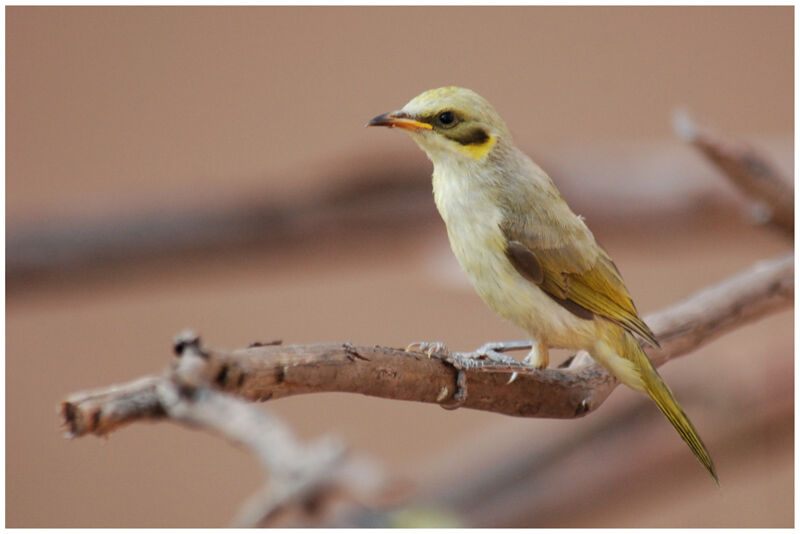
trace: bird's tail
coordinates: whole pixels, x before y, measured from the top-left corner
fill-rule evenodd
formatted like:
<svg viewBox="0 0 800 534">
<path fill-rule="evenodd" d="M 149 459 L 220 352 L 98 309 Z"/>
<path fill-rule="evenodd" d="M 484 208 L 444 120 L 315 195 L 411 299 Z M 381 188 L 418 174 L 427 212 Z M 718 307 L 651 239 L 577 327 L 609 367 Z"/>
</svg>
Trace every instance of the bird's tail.
<svg viewBox="0 0 800 534">
<path fill-rule="evenodd" d="M 697 458 L 708 471 L 719 487 L 719 482 L 712 459 L 694 426 L 679 404 L 671 390 L 662 379 L 637 341 L 633 336 L 625 332 L 622 337 L 624 338 L 624 354 L 638 372 L 641 381 L 635 389 L 639 389 L 648 394 L 687 444 Z M 625 382 L 624 377 L 619 377 Z"/>
</svg>

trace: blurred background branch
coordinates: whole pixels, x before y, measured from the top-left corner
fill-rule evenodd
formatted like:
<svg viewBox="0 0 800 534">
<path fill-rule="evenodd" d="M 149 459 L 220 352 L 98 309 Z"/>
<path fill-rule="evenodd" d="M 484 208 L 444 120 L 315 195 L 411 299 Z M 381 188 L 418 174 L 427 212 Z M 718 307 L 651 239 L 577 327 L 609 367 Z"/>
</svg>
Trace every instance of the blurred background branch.
<svg viewBox="0 0 800 534">
<path fill-rule="evenodd" d="M 73 280 L 88 269 L 109 269 L 166 258 L 198 259 L 211 254 L 222 254 L 254 248 L 285 251 L 294 247 L 350 236 L 365 231 L 379 232 L 398 227 L 414 228 L 435 215 L 428 205 L 430 187 L 428 178 L 417 168 L 410 166 L 388 169 L 380 167 L 356 170 L 344 179 L 329 177 L 322 181 L 332 184 L 292 200 L 253 196 L 233 203 L 211 206 L 179 198 L 163 209 L 145 208 L 141 212 L 125 215 L 111 214 L 77 217 L 66 220 L 22 224 L 8 228 L 6 239 L 6 277 L 9 291 L 22 290 L 32 282 Z"/>
<path fill-rule="evenodd" d="M 680 137 L 694 146 L 715 165 L 720 169 L 723 173 L 753 204 L 750 214 L 755 222 L 762 224 L 768 224 L 792 237 L 794 233 L 794 190 L 792 182 L 782 175 L 773 163 L 756 149 L 743 143 L 724 138 L 705 127 L 697 125 L 686 110 L 675 111 L 673 118 L 674 128 Z"/>
</svg>

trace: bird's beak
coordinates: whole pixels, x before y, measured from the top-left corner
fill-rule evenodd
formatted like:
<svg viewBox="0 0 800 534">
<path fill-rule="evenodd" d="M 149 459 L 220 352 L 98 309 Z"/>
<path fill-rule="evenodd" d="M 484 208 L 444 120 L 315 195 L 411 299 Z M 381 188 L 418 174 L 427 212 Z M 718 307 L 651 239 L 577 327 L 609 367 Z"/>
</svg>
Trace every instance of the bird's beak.
<svg viewBox="0 0 800 534">
<path fill-rule="evenodd" d="M 432 126 L 430 124 L 411 119 L 408 114 L 402 111 L 396 111 L 377 116 L 367 123 L 365 126 L 377 126 L 396 127 L 408 130 L 415 131 L 422 129 L 432 130 Z"/>
</svg>

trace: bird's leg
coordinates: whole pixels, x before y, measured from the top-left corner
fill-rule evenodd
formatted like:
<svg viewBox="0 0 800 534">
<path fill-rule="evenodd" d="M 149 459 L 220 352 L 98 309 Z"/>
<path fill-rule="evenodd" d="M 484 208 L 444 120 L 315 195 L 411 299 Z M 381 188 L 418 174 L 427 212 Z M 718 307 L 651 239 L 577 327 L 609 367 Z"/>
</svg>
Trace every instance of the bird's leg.
<svg viewBox="0 0 800 534">
<path fill-rule="evenodd" d="M 530 343 L 531 350 L 525 358 L 522 363 L 527 366 L 533 367 L 534 369 L 541 370 L 546 368 L 549 362 L 549 348 L 546 343 L 539 339 L 532 339 Z M 513 372 L 509 378 L 507 384 L 511 383 L 517 378 L 518 374 L 517 372 Z"/>
<path fill-rule="evenodd" d="M 523 363 L 539 370 L 544 369 L 548 366 L 549 360 L 549 349 L 546 343 L 541 340 L 532 340 L 531 345 L 531 349 L 528 355 L 524 358 Z"/>
</svg>

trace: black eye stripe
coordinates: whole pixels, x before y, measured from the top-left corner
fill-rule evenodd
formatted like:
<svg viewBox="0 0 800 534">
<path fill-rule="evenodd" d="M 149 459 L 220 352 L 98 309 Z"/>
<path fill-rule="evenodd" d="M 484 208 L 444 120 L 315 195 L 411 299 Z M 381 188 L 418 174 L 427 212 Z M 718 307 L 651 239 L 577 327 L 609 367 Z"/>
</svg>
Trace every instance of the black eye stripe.
<svg viewBox="0 0 800 534">
<path fill-rule="evenodd" d="M 463 123 L 460 117 L 450 110 L 444 110 L 431 115 L 420 117 L 418 120 L 432 125 L 440 130 L 439 133 L 452 140 L 464 146 L 471 145 L 481 145 L 489 141 L 490 135 L 483 127 L 476 125 L 471 126 L 467 123 Z M 444 113 L 452 113 L 454 116 L 454 122 L 448 125 L 443 125 L 440 119 Z"/>
<path fill-rule="evenodd" d="M 475 127 L 463 132 L 449 132 L 445 134 L 448 138 L 453 140 L 464 146 L 469 145 L 481 145 L 487 142 L 490 138 L 489 134 L 481 127 Z"/>
</svg>

